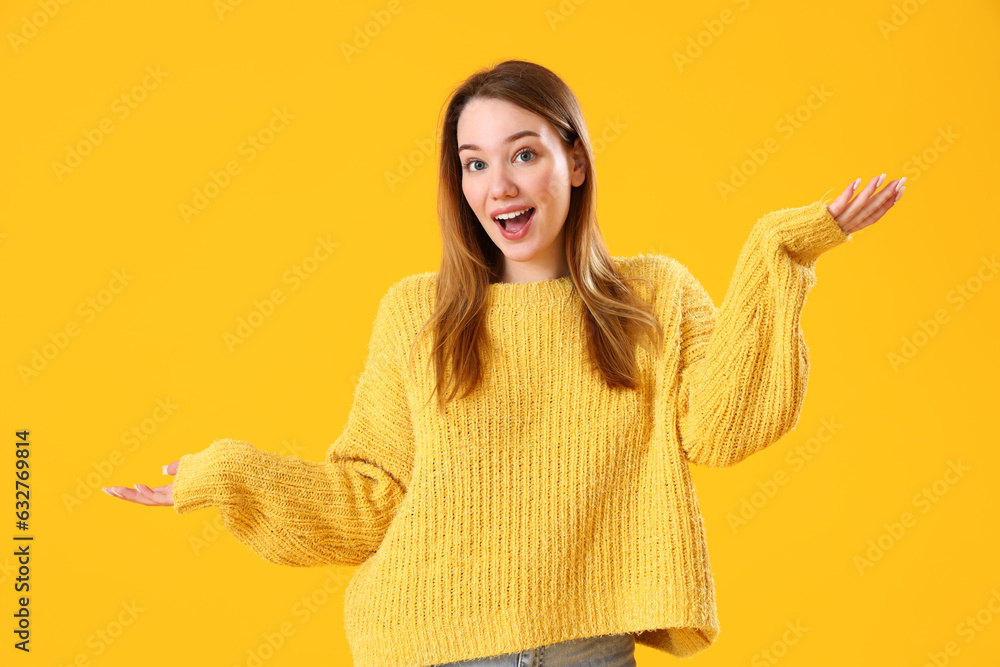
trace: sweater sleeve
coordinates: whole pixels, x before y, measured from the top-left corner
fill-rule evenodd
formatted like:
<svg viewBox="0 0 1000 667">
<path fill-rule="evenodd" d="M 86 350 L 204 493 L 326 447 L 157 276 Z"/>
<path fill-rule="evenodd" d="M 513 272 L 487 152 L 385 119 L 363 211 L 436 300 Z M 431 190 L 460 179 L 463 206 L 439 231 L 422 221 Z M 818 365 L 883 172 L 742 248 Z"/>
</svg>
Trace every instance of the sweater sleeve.
<svg viewBox="0 0 1000 667">
<path fill-rule="evenodd" d="M 295 566 L 313 566 L 329 564 L 358 565 L 376 552 L 405 494 L 412 466 L 414 438 L 403 380 L 403 352 L 394 287 L 381 299 L 370 338 L 366 361 L 358 381 L 346 425 L 320 462 L 263 451 L 244 441 L 222 437 L 200 452 L 181 456 L 173 484 L 173 500 L 176 513 L 181 515 L 206 506 L 218 506 L 226 529 L 245 546 L 272 563 Z"/>
<path fill-rule="evenodd" d="M 815 283 L 815 262 L 823 252 L 849 240 L 822 200 L 806 206 L 773 211 L 757 221 L 738 258 L 737 265 L 721 307 L 717 308 L 705 288 L 682 266 L 680 273 L 682 309 L 680 376 L 677 415 L 681 446 L 692 463 L 728 468 L 769 445 L 794 428 L 803 403 L 809 371 L 808 351 L 799 322 L 806 295 Z"/>
</svg>

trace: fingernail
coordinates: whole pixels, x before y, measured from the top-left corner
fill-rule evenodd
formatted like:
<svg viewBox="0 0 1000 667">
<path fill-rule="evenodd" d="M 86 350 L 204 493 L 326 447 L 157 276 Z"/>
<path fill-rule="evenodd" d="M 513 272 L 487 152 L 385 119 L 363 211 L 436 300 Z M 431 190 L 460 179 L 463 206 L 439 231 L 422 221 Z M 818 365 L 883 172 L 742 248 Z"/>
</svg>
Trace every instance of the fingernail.
<svg viewBox="0 0 1000 667">
<path fill-rule="evenodd" d="M 144 495 L 144 492 L 140 489 L 139 485 L 134 483 L 133 486 L 137 492 Z"/>
<path fill-rule="evenodd" d="M 898 190 L 898 191 L 894 200 L 896 202 L 898 202 L 905 190 L 905 186 Z"/>
<path fill-rule="evenodd" d="M 860 176 L 854 183 L 853 188 L 852 186 L 852 191 L 857 189 L 861 181 L 861 180 Z"/>
<path fill-rule="evenodd" d="M 880 187 L 884 180 L 886 175 L 884 172 L 879 178 L 877 183 L 876 184 L 876 189 Z"/>
<path fill-rule="evenodd" d="M 897 192 L 904 186 L 907 179 L 908 178 L 904 177 L 897 182 L 896 190 Z"/>
<path fill-rule="evenodd" d="M 169 474 L 168 471 L 168 465 L 163 465 L 162 468 L 162 474 L 166 475 Z"/>
</svg>

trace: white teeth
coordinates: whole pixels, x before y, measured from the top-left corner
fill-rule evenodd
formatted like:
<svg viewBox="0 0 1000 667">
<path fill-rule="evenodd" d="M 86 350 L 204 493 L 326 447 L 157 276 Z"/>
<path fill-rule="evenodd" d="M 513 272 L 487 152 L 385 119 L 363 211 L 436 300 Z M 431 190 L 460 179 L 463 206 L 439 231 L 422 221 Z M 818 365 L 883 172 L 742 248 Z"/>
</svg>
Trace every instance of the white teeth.
<svg viewBox="0 0 1000 667">
<path fill-rule="evenodd" d="M 528 207 L 528 208 L 513 212 L 504 214 L 500 214 L 495 217 L 495 220 L 503 220 L 513 218 L 527 211 L 532 207 Z"/>
</svg>

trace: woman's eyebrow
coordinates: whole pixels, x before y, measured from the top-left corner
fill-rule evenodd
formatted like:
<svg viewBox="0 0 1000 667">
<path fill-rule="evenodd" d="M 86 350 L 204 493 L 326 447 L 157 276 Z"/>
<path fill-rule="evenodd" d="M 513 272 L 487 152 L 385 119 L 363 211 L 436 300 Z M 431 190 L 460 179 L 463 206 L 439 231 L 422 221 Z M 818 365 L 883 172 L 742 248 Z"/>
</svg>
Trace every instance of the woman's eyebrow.
<svg viewBox="0 0 1000 667">
<path fill-rule="evenodd" d="M 531 130 L 523 130 L 513 134 L 506 138 L 505 143 L 510 143 L 524 136 L 531 136 L 540 137 L 539 133 Z M 465 150 L 481 150 L 479 147 L 473 144 L 463 144 L 458 148 L 458 152 Z"/>
</svg>

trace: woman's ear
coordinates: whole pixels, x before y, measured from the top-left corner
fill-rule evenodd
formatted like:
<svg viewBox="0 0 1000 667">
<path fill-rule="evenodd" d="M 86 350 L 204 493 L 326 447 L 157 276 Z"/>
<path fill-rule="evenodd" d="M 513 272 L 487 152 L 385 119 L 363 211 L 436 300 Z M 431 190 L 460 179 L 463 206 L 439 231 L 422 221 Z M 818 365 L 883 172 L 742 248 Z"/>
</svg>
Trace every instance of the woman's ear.
<svg viewBox="0 0 1000 667">
<path fill-rule="evenodd" d="M 570 175 L 571 184 L 574 188 L 582 185 L 586 177 L 586 172 L 587 160 L 581 139 L 577 137 L 572 148 L 571 157 L 573 167 Z"/>
</svg>

